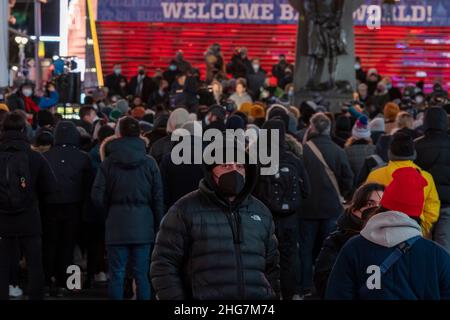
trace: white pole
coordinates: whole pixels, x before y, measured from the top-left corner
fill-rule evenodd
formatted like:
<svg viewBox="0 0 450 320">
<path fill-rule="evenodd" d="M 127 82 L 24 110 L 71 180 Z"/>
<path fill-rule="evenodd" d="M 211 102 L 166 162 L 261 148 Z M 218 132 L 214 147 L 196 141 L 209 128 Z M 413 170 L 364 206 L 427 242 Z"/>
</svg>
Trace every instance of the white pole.
<svg viewBox="0 0 450 320">
<path fill-rule="evenodd" d="M 41 65 L 39 55 L 39 46 L 41 34 L 41 3 L 39 0 L 35 0 L 34 3 L 35 34 L 36 38 L 35 45 L 35 55 L 36 77 L 36 88 L 37 90 L 41 89 Z"/>
<path fill-rule="evenodd" d="M 9 73 L 8 67 L 9 61 L 9 42 L 8 31 L 9 9 L 9 2 L 5 0 L 0 1 L 0 88 L 7 87 L 9 83 L 8 79 Z"/>
<path fill-rule="evenodd" d="M 62 56 L 67 56 L 68 54 L 68 29 L 69 7 L 69 1 L 67 0 L 60 0 L 60 26 L 59 30 L 60 30 L 59 38 L 60 36 L 59 55 Z"/>
</svg>

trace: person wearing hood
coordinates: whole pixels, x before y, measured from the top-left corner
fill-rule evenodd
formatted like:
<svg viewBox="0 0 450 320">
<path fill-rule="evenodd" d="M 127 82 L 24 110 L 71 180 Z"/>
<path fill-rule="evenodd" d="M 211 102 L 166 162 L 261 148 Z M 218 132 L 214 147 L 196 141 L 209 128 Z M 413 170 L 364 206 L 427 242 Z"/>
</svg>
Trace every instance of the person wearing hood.
<svg viewBox="0 0 450 320">
<path fill-rule="evenodd" d="M 412 161 L 416 160 L 417 154 L 414 146 L 414 142 L 411 136 L 402 132 L 397 132 L 393 137 L 389 152 L 389 160 L 388 164 L 372 171 L 369 175 L 366 182 L 369 183 L 378 183 L 387 186 L 392 182 L 394 172 L 400 168 L 409 167 L 419 170 L 422 175 L 427 180 L 427 185 L 424 189 L 424 198 L 425 200 L 421 216 L 421 224 L 424 237 L 431 239 L 431 234 L 432 228 L 439 218 L 440 202 L 434 180 L 432 175 L 418 166 Z"/>
<path fill-rule="evenodd" d="M 441 203 L 441 207 L 440 216 L 434 231 L 434 240 L 440 244 L 450 252 L 450 137 L 447 132 L 449 127 L 447 114 L 441 107 L 432 107 L 427 110 L 425 114 L 424 123 L 425 135 L 415 141 L 415 146 L 417 153 L 416 164 L 431 174 L 435 182 Z"/>
<path fill-rule="evenodd" d="M 55 129 L 54 138 L 54 146 L 47 152 L 43 154 L 49 163 L 57 179 L 58 192 L 47 196 L 42 214 L 43 226 L 43 245 L 44 267 L 46 278 L 46 283 L 51 289 L 51 294 L 58 294 L 52 290 L 59 290 L 66 287 L 67 267 L 72 264 L 74 250 L 78 228 L 81 222 L 81 212 L 84 201 L 88 199 L 93 177 L 92 165 L 88 154 L 79 150 L 81 137 L 74 123 L 67 121 L 60 121 Z M 53 276 L 57 282 L 51 281 Z"/>
<path fill-rule="evenodd" d="M 289 110 L 285 107 L 279 104 L 274 104 L 267 110 L 266 115 L 266 121 L 277 117 L 283 121 L 285 130 L 284 138 L 288 151 L 292 152 L 297 158 L 302 158 L 303 154 L 303 147 L 299 140 L 300 140 L 299 132 L 296 132 L 295 123 L 295 118 L 289 114 Z"/>
<path fill-rule="evenodd" d="M 20 245 L 23 251 L 27 266 L 28 275 L 28 295 L 30 300 L 40 300 L 44 298 L 44 273 L 42 265 L 41 219 L 38 203 L 43 201 L 46 195 L 57 191 L 55 177 L 46 159 L 39 153 L 32 150 L 25 132 L 26 128 L 26 121 L 23 116 L 15 111 L 6 115 L 2 122 L 0 141 L 0 183 L 0 301 L 9 299 L 10 270 L 14 268 L 16 247 Z M 5 168 L 10 168 L 10 172 L 13 171 L 18 181 L 20 176 L 20 190 L 4 183 L 7 179 Z M 16 195 L 14 202 L 8 195 Z"/>
<path fill-rule="evenodd" d="M 140 137 L 140 129 L 138 121 L 128 116 L 120 120 L 119 138 L 108 142 L 108 155 L 102 164 L 97 174 L 91 193 L 91 198 L 96 206 L 107 210 L 105 234 L 105 241 L 107 248 L 110 278 L 108 291 L 110 299 L 119 300 L 123 299 L 124 285 L 127 262 L 129 262 L 137 288 L 137 300 L 150 300 L 151 292 L 148 277 L 151 249 L 163 215 L 163 188 L 160 173 L 155 160 L 146 155 L 145 142 Z"/>
<path fill-rule="evenodd" d="M 179 128 L 184 124 L 189 121 L 189 114 L 187 110 L 183 108 L 176 108 L 170 115 L 167 124 L 166 128 L 167 136 L 160 139 L 153 143 L 150 150 L 150 154 L 157 162 L 159 164 L 164 156 L 172 150 L 173 144 L 171 140 L 171 136 L 174 131 Z"/>
<path fill-rule="evenodd" d="M 273 175 L 261 175 L 255 190 L 253 194 L 267 206 L 271 212 L 273 216 L 280 255 L 280 276 L 282 300 L 291 300 L 296 293 L 295 270 L 295 264 L 297 253 L 298 221 L 298 217 L 302 208 L 303 200 L 308 197 L 310 190 L 310 185 L 308 176 L 304 167 L 302 159 L 297 157 L 287 149 L 285 138 L 286 131 L 284 122 L 280 118 L 276 117 L 266 122 L 262 129 L 267 130 L 268 139 L 267 144 L 268 151 L 271 155 L 275 147 L 278 149 L 280 162 L 278 172 Z M 272 132 L 278 132 L 279 136 L 279 141 L 271 141 Z"/>
<path fill-rule="evenodd" d="M 315 264 L 314 275 L 314 283 L 318 296 L 323 299 L 326 291 L 328 279 L 340 251 L 347 241 L 360 233 L 366 221 L 369 217 L 367 216 L 373 209 L 378 207 L 384 191 L 384 186 L 377 184 L 365 184 L 356 190 L 350 204 L 345 210 L 344 214 L 339 217 L 337 221 L 337 230 L 328 236 L 324 242 L 321 250 Z"/>
<path fill-rule="evenodd" d="M 245 163 L 236 160 L 236 154 L 245 152 L 245 146 L 235 140 L 230 141 L 223 139 L 223 155 L 235 154 L 235 159 L 218 159 L 212 163 L 204 166 L 205 176 L 200 183 L 199 188 L 176 202 L 163 219 L 152 256 L 151 273 L 152 283 L 158 300 L 261 300 L 274 299 L 279 296 L 279 256 L 272 215 L 264 204 L 251 195 L 257 182 L 258 166 L 252 164 L 247 153 Z"/>
<path fill-rule="evenodd" d="M 317 113 L 311 119 L 309 139 L 304 148 L 303 159 L 311 184 L 311 194 L 305 201 L 304 209 L 300 215 L 300 235 L 299 239 L 302 270 L 301 288 L 305 296 L 311 294 L 313 265 L 315 259 L 314 248 L 321 245 L 327 236 L 336 229 L 336 220 L 343 212 L 342 197 L 353 189 L 353 173 L 344 150 L 335 144 L 330 138 L 331 126 L 331 120 L 324 113 Z"/>
<path fill-rule="evenodd" d="M 330 275 L 325 298 L 331 300 L 435 300 L 450 299 L 450 256 L 441 246 L 424 238 L 419 224 L 424 201 L 424 189 L 429 183 L 416 168 L 406 167 L 394 171 L 392 182 L 387 186 L 380 203 L 380 207 L 364 227 L 359 235 L 348 241 L 341 251 Z"/>
<path fill-rule="evenodd" d="M 148 139 L 149 143 L 147 149 L 150 150 L 154 143 L 168 135 L 166 130 L 167 124 L 169 118 L 169 114 L 162 114 L 160 115 L 155 117 L 152 130 L 151 131 L 144 134 L 144 137 Z"/>
</svg>

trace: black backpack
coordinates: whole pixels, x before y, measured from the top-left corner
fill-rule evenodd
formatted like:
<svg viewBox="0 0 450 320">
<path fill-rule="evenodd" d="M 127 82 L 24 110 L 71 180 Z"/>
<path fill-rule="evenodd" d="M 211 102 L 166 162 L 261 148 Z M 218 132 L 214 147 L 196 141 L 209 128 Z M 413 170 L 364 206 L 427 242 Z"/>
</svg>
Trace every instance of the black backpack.
<svg viewBox="0 0 450 320">
<path fill-rule="evenodd" d="M 282 215 L 289 215 L 294 213 L 301 207 L 302 191 L 302 182 L 297 167 L 291 163 L 280 159 L 279 171 L 274 175 L 265 176 L 261 175 L 256 189 L 255 196 L 267 206 L 273 214 Z"/>
<path fill-rule="evenodd" d="M 16 215 L 24 212 L 29 208 L 33 201 L 33 197 L 31 189 L 31 179 L 28 154 L 25 152 L 11 147 L 0 151 L 0 214 L 9 215 Z"/>
</svg>

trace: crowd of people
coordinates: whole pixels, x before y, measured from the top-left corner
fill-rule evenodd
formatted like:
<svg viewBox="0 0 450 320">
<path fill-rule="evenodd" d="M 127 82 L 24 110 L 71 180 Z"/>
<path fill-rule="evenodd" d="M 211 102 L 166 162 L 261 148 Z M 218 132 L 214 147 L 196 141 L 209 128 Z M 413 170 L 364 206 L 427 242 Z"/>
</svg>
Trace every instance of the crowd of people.
<svg viewBox="0 0 450 320">
<path fill-rule="evenodd" d="M 53 83 L 46 84 L 45 91 L 36 95 L 30 82 L 9 91 L 0 106 L 0 300 L 26 295 L 31 299 L 67 295 L 67 267 L 76 264 L 83 269 L 83 289 L 107 282 L 109 299 L 255 299 L 450 299 L 450 107 L 446 90 L 437 81 L 431 93 L 425 93 L 423 82 L 400 89 L 374 69 L 365 72 L 358 58 L 355 64 L 358 85 L 354 100 L 344 105 L 339 113 L 331 113 L 321 97 L 294 106 L 293 67 L 282 54 L 270 74 L 262 69 L 258 58 L 249 59 L 247 48 L 237 48 L 231 62 L 225 65 L 219 44 L 213 44 L 205 54 L 206 74 L 204 80 L 179 51 L 166 69 L 149 78 L 143 65 L 138 68 L 138 74 L 129 80 L 123 75 L 120 64 L 106 77 L 105 86 L 87 96 L 76 120 L 66 120 L 55 111 L 59 96 Z M 280 154 L 277 174 L 262 176 L 257 165 L 244 161 L 174 164 L 171 154 L 180 127 L 192 136 L 192 142 L 202 138 L 198 129 L 244 129 L 278 131 L 280 141 L 268 143 L 269 148 L 278 147 Z M 381 285 L 369 286 L 370 266 L 381 266 Z M 233 141 L 233 150 L 224 149 L 224 153 L 246 150 L 246 146 Z"/>
</svg>

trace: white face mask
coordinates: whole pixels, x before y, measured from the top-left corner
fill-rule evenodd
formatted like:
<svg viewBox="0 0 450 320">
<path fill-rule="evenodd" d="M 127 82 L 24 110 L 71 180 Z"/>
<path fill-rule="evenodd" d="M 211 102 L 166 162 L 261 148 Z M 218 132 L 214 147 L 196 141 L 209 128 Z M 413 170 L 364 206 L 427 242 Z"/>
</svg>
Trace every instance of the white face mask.
<svg viewBox="0 0 450 320">
<path fill-rule="evenodd" d="M 253 63 L 253 68 L 255 72 L 258 72 L 260 68 L 260 65 L 254 64 Z"/>
<path fill-rule="evenodd" d="M 355 70 L 357 70 L 361 69 L 361 65 L 358 63 L 357 62 L 354 66 Z"/>
<path fill-rule="evenodd" d="M 32 89 L 23 89 L 22 92 L 24 96 L 29 97 L 32 95 Z"/>
<path fill-rule="evenodd" d="M 422 104 L 424 102 L 424 98 L 421 96 L 417 96 L 415 99 L 416 103 L 418 104 Z"/>
</svg>

